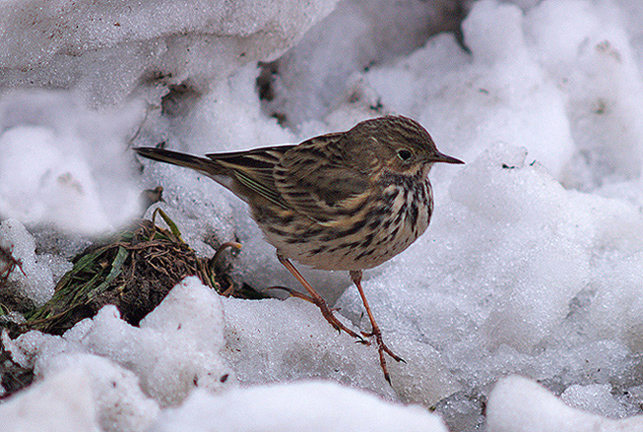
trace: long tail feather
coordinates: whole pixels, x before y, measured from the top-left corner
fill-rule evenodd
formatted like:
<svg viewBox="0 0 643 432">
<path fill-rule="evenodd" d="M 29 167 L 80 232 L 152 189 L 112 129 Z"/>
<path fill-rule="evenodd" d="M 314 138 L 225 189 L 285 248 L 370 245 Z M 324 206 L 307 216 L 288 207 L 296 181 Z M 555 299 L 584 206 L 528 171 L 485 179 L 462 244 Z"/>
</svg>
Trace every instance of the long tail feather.
<svg viewBox="0 0 643 432">
<path fill-rule="evenodd" d="M 248 197 L 254 195 L 259 196 L 283 208 L 288 207 L 281 197 L 274 183 L 273 172 L 274 165 L 278 163 L 280 156 L 292 146 L 279 146 L 244 152 L 238 152 L 211 154 L 204 158 L 178 152 L 150 147 L 133 148 L 139 155 L 153 160 L 172 164 L 193 169 L 211 178 L 234 193 L 244 201 L 248 201 Z"/>
<path fill-rule="evenodd" d="M 208 158 L 203 158 L 183 153 L 167 150 L 150 147 L 133 148 L 140 156 L 157 161 L 164 162 L 196 170 L 212 178 L 226 174 L 226 169 L 222 167 L 212 160 Z"/>
</svg>

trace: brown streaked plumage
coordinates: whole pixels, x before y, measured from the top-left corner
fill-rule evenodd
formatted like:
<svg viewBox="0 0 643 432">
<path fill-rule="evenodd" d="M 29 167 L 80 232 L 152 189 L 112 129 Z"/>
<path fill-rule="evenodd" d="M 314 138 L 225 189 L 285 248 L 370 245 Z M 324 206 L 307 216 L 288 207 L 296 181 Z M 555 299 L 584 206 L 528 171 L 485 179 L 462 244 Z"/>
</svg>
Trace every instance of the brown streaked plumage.
<svg viewBox="0 0 643 432">
<path fill-rule="evenodd" d="M 400 116 L 387 116 L 361 122 L 348 131 L 314 137 L 299 144 L 260 148 L 241 152 L 210 154 L 205 158 L 154 148 L 136 148 L 136 153 L 147 158 L 195 169 L 226 187 L 250 205 L 253 217 L 264 233 L 267 241 L 276 247 L 279 260 L 308 291 L 309 296 L 303 296 L 318 306 L 324 316 L 333 327 L 363 341 L 363 337 L 375 337 L 382 369 L 386 378 L 390 382 L 384 352 L 401 361 L 385 344 L 361 286 L 362 271 L 379 265 L 403 251 L 425 231 L 429 224 L 433 208 L 432 190 L 427 176 L 434 162 L 464 163 L 457 159 L 440 153 L 426 130 L 414 120 Z M 291 263 L 291 259 L 318 269 L 348 271 L 360 294 L 373 329 L 359 335 L 341 323 L 323 300 Z"/>
</svg>

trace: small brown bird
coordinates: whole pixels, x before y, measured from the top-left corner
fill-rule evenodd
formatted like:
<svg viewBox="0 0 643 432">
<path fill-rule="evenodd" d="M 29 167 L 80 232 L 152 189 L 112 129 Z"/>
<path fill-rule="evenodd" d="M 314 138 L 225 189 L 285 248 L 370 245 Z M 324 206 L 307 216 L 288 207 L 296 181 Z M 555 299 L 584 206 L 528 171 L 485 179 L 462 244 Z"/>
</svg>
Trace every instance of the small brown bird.
<svg viewBox="0 0 643 432">
<path fill-rule="evenodd" d="M 319 307 L 324 317 L 333 327 L 367 343 L 364 337 L 375 337 L 381 366 L 386 379 L 390 382 L 384 352 L 399 362 L 404 360 L 392 352 L 384 342 L 361 285 L 362 271 L 382 264 L 410 246 L 428 228 L 433 208 L 433 199 L 428 174 L 433 164 L 439 162 L 459 164 L 464 162 L 439 152 L 428 132 L 417 121 L 401 116 L 387 116 L 361 122 L 348 131 L 323 135 L 309 139 L 299 144 L 260 148 L 241 152 L 208 154 L 206 158 L 155 148 L 135 148 L 138 154 L 147 158 L 194 169 L 220 183 L 249 204 L 253 217 L 264 233 L 267 241 L 276 247 L 278 259 L 308 291 L 310 297 L 301 295 Z M 291 259 L 318 269 L 348 271 L 359 292 L 373 329 L 359 335 L 340 322 L 323 299 L 291 263 Z"/>
</svg>

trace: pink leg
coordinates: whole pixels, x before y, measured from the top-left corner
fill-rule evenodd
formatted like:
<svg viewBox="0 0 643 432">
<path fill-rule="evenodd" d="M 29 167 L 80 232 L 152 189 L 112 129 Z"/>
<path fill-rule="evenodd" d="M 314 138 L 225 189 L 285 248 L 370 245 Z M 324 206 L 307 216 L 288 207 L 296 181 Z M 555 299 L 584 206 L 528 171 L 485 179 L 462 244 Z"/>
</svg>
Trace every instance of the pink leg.
<svg viewBox="0 0 643 432">
<path fill-rule="evenodd" d="M 278 254 L 277 256 L 279 260 L 304 287 L 308 291 L 310 298 L 304 297 L 305 299 L 310 301 L 316 305 L 320 310 L 325 319 L 338 331 L 344 331 L 349 335 L 357 339 L 362 343 L 367 343 L 362 336 L 353 331 L 347 327 L 337 319 L 325 301 L 312 287 L 308 282 L 287 258 L 282 257 Z"/>
<path fill-rule="evenodd" d="M 377 342 L 381 368 L 384 374 L 385 379 L 391 384 L 390 377 L 384 355 L 386 353 L 398 362 L 404 360 L 393 352 L 383 341 L 380 328 L 377 324 L 370 308 L 366 297 L 361 285 L 362 271 L 351 271 L 350 274 L 352 280 L 356 286 L 360 295 L 369 318 L 371 324 L 372 330 L 370 333 L 362 333 L 366 336 L 374 336 Z"/>
</svg>

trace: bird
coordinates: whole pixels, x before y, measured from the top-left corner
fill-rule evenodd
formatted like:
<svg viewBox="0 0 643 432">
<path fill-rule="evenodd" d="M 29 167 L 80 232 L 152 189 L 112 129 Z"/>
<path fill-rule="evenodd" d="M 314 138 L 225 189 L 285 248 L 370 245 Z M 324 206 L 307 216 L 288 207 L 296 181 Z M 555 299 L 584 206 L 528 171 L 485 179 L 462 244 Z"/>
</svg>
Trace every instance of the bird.
<svg viewBox="0 0 643 432">
<path fill-rule="evenodd" d="M 386 345 L 362 287 L 363 271 L 380 265 L 402 252 L 427 230 L 433 211 L 433 194 L 428 175 L 434 163 L 463 164 L 461 160 L 438 151 L 430 134 L 416 120 L 400 115 L 388 115 L 360 122 L 347 131 L 330 133 L 310 138 L 300 143 L 257 148 L 245 151 L 207 154 L 201 157 L 156 147 L 137 147 L 134 151 L 142 157 L 193 169 L 222 185 L 248 204 L 253 218 L 259 226 L 268 242 L 276 248 L 277 258 L 309 293 L 296 295 L 315 304 L 329 323 L 339 332 L 343 331 L 367 346 L 375 339 L 381 368 L 386 380 L 391 383 L 385 353 L 398 362 L 403 360 Z M 295 267 L 292 261 L 322 270 L 347 271 L 361 298 L 370 322 L 370 331 L 355 332 L 340 321 L 326 302 Z"/>
</svg>

